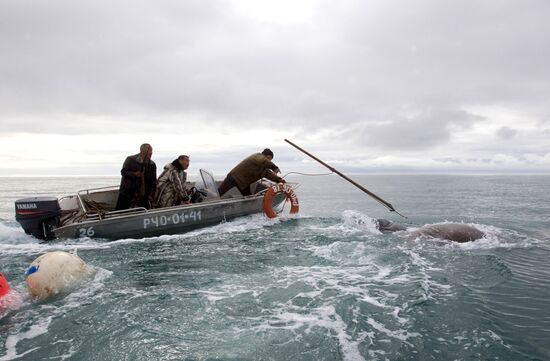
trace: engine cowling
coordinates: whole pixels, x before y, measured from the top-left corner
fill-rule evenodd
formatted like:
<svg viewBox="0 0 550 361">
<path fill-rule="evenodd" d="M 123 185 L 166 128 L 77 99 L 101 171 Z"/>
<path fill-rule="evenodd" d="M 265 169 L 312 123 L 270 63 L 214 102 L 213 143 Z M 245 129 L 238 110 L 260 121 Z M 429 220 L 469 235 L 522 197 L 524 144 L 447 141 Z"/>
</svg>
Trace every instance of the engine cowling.
<svg viewBox="0 0 550 361">
<path fill-rule="evenodd" d="M 15 218 L 17 222 L 19 222 L 26 233 L 32 235 L 38 239 L 47 240 L 55 238 L 54 229 L 59 226 L 59 224 L 61 213 L 60 206 L 57 198 L 53 197 L 32 197 L 17 200 L 15 203 Z"/>
</svg>

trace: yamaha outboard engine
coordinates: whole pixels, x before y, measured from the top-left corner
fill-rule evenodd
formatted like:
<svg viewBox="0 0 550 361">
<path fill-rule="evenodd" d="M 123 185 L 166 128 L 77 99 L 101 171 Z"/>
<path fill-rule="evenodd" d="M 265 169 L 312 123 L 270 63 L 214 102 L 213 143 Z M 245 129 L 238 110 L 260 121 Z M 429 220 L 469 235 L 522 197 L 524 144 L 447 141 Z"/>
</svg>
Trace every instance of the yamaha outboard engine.
<svg viewBox="0 0 550 361">
<path fill-rule="evenodd" d="M 33 197 L 31 198 L 20 199 L 15 202 L 15 209 L 16 215 L 15 219 L 19 222 L 26 233 L 43 240 L 47 240 L 55 238 L 53 230 L 59 225 L 59 222 L 61 213 L 58 199 L 54 197 Z"/>
</svg>

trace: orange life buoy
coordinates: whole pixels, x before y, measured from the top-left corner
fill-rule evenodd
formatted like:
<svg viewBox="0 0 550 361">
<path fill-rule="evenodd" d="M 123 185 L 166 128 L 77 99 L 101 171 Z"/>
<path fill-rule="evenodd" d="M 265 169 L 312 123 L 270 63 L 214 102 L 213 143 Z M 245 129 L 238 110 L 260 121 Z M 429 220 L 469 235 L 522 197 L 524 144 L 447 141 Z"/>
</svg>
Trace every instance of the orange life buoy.
<svg viewBox="0 0 550 361">
<path fill-rule="evenodd" d="M 265 193 L 263 199 L 263 210 L 268 218 L 277 218 L 277 213 L 273 209 L 273 197 L 277 194 L 284 194 L 286 198 L 285 199 L 285 203 L 288 199 L 291 204 L 290 213 L 293 214 L 298 213 L 299 209 L 299 202 L 297 197 L 294 191 L 290 185 L 282 183 L 278 183 L 269 187 Z"/>
<path fill-rule="evenodd" d="M 8 312 L 15 309 L 19 308 L 22 304 L 23 300 L 22 296 L 18 292 L 13 289 L 11 289 L 7 281 L 0 271 L 0 318 L 4 316 Z"/>
<path fill-rule="evenodd" d="M 9 284 L 1 272 L 0 275 L 0 298 L 8 294 L 10 290 Z"/>
</svg>

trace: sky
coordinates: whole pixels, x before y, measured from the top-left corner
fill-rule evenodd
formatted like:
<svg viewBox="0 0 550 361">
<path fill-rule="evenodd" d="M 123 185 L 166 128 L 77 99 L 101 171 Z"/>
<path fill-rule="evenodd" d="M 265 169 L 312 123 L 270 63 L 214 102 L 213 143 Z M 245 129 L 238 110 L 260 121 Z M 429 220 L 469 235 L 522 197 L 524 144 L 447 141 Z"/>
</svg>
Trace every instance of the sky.
<svg viewBox="0 0 550 361">
<path fill-rule="evenodd" d="M 326 170 L 283 141 L 286 137 L 341 171 L 352 173 L 550 173 L 550 41 L 550 1 L 468 0 L 272 0 L 188 0 L 148 1 L 0 0 L 0 176 L 91 175 L 118 176 L 125 157 L 137 153 L 141 143 L 153 145 L 153 157 L 159 169 L 180 154 L 191 155 L 190 174 L 204 168 L 221 177 L 243 158 L 268 146 L 276 153 L 274 161 L 284 172 L 322 172 Z"/>
</svg>

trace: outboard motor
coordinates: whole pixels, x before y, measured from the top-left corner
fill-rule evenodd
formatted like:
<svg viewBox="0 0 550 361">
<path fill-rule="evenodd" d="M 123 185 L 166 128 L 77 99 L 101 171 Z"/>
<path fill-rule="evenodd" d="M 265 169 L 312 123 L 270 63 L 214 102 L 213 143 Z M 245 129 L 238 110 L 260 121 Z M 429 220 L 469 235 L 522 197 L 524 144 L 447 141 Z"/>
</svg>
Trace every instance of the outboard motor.
<svg viewBox="0 0 550 361">
<path fill-rule="evenodd" d="M 32 197 L 30 198 L 20 199 L 15 202 L 15 209 L 16 215 L 15 219 L 19 222 L 26 233 L 32 235 L 38 239 L 47 240 L 55 238 L 54 232 L 53 231 L 59 224 L 61 212 L 59 203 L 57 198 L 53 197 Z"/>
</svg>

